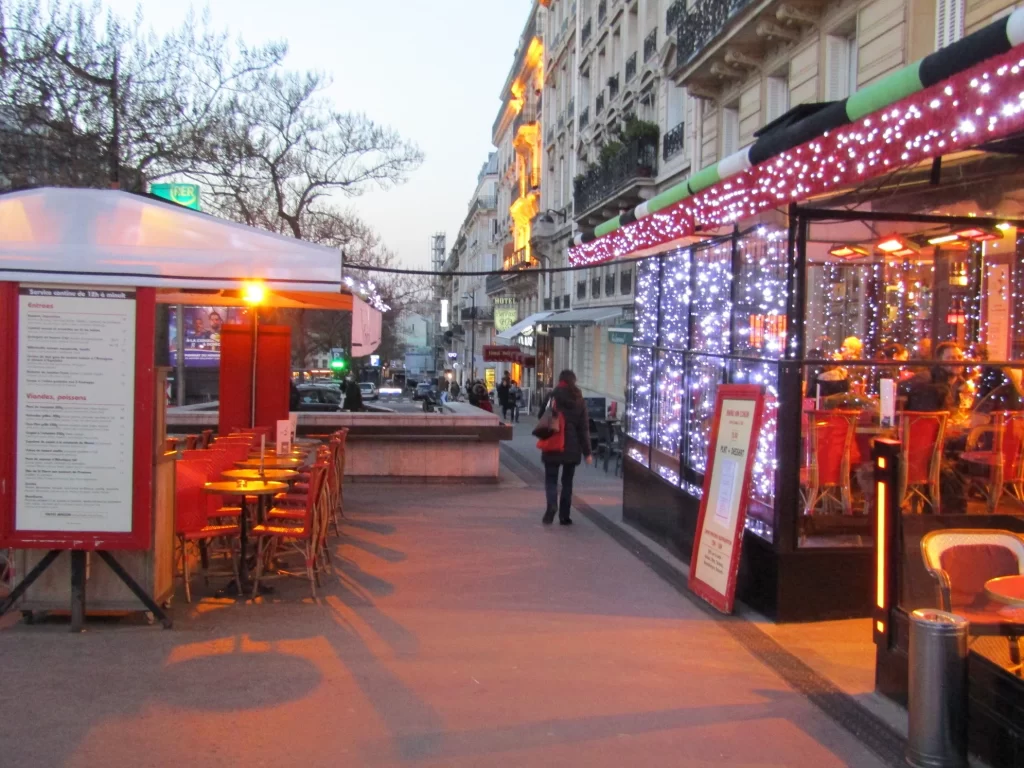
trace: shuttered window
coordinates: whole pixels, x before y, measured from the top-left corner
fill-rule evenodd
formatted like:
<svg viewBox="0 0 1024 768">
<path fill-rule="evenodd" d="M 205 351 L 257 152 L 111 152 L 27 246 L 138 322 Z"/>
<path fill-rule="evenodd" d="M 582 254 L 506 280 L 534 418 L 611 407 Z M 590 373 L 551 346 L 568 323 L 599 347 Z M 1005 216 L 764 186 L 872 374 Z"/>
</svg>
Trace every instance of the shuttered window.
<svg viewBox="0 0 1024 768">
<path fill-rule="evenodd" d="M 856 90 L 857 78 L 857 46 L 855 37 L 835 35 L 829 35 L 826 39 L 826 55 L 827 77 L 825 97 L 827 101 L 835 101 L 845 99 Z"/>
<path fill-rule="evenodd" d="M 783 76 L 776 76 L 767 78 L 765 124 L 771 123 L 786 113 L 789 108 L 789 87 L 788 78 Z"/>
<path fill-rule="evenodd" d="M 936 50 L 943 48 L 962 38 L 964 31 L 964 0 L 936 0 Z"/>
<path fill-rule="evenodd" d="M 739 112 L 738 107 L 727 107 L 722 110 L 722 149 L 721 158 L 725 158 L 734 153 L 738 150 L 739 128 Z"/>
</svg>

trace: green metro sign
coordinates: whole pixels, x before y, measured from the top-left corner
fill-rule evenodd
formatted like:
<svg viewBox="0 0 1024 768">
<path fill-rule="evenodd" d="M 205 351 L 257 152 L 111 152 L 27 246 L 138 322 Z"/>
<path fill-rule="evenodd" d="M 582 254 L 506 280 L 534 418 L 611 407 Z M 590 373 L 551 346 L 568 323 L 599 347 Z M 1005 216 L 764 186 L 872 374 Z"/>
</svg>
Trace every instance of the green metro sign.
<svg viewBox="0 0 1024 768">
<path fill-rule="evenodd" d="M 200 188 L 198 184 L 165 183 L 152 184 L 150 190 L 152 194 L 180 205 L 196 210 L 201 210 L 200 203 Z"/>
</svg>

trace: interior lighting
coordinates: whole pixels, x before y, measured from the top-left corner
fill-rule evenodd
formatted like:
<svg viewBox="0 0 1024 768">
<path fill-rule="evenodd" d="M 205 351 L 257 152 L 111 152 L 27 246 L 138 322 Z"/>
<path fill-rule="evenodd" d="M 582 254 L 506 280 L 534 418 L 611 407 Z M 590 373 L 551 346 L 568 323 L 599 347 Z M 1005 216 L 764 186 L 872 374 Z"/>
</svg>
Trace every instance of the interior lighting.
<svg viewBox="0 0 1024 768">
<path fill-rule="evenodd" d="M 861 246 L 845 244 L 836 244 L 829 250 L 829 254 L 836 257 L 849 260 L 865 257 L 869 255 L 869 251 L 865 248 Z"/>
<path fill-rule="evenodd" d="M 963 238 L 979 242 L 1001 239 L 1004 234 L 1000 231 L 993 231 L 990 229 L 979 227 L 971 227 L 959 231 L 955 234 Z"/>
<path fill-rule="evenodd" d="M 939 245 L 958 241 L 960 239 L 960 235 L 955 233 L 950 233 L 944 235 L 933 237 L 927 239 L 928 244 L 933 245 Z"/>
<path fill-rule="evenodd" d="M 894 254 L 907 248 L 905 241 L 897 235 L 892 235 L 886 237 L 876 245 L 877 249 L 888 254 Z"/>
<path fill-rule="evenodd" d="M 242 293 L 242 297 L 246 304 L 254 306 L 261 304 L 264 300 L 266 296 L 266 290 L 264 285 L 259 282 L 248 282 L 243 285 Z"/>
<path fill-rule="evenodd" d="M 1004 222 L 996 224 L 996 228 L 1000 230 L 1005 232 L 1011 228 L 1011 224 Z"/>
</svg>

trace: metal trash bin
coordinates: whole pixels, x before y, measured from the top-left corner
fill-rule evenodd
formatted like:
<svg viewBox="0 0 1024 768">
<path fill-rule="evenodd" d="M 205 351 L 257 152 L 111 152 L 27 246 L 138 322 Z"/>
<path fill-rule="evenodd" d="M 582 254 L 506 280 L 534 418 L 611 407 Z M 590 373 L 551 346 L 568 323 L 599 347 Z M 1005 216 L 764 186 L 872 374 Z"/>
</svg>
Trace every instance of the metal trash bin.
<svg viewBox="0 0 1024 768">
<path fill-rule="evenodd" d="M 957 615 L 933 609 L 918 609 L 911 614 L 909 640 L 909 727 L 905 757 L 909 764 L 918 768 L 962 768 L 967 766 L 967 671 L 968 621 Z"/>
</svg>

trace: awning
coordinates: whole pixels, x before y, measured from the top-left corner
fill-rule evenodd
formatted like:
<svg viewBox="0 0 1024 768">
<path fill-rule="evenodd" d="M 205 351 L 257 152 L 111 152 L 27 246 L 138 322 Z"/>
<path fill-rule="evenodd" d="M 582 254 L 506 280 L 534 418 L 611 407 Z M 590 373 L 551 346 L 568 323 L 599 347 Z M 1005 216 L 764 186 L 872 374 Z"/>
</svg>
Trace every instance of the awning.
<svg viewBox="0 0 1024 768">
<path fill-rule="evenodd" d="M 242 288 L 246 281 L 262 281 L 268 290 L 287 292 L 324 292 L 338 294 L 344 289 L 339 251 L 222 219 L 152 197 L 113 190 L 57 188 L 40 188 L 0 194 L 0 279 L 12 281 L 218 290 Z"/>
<path fill-rule="evenodd" d="M 505 342 L 513 342 L 525 329 L 545 320 L 553 315 L 559 314 L 553 311 L 544 311 L 532 314 L 508 328 L 500 333 L 496 334 L 496 339 Z"/>
<path fill-rule="evenodd" d="M 353 296 L 348 293 L 339 293 L 266 290 L 264 299 L 259 303 L 263 307 L 349 311 L 353 310 Z M 179 305 L 238 307 L 246 305 L 239 290 L 221 290 L 213 291 L 165 289 L 157 289 L 157 302 L 162 304 Z"/>
<path fill-rule="evenodd" d="M 568 326 L 594 324 L 620 318 L 623 313 L 623 307 L 604 307 L 572 310 L 560 313 L 556 316 L 546 320 L 546 324 L 552 326 Z"/>
</svg>

